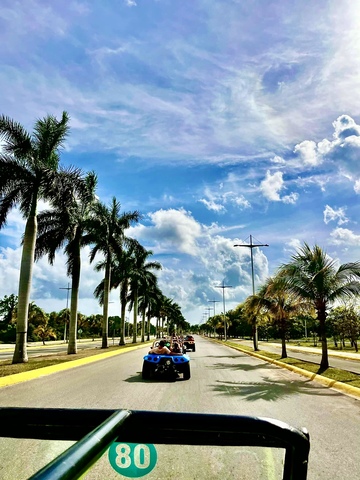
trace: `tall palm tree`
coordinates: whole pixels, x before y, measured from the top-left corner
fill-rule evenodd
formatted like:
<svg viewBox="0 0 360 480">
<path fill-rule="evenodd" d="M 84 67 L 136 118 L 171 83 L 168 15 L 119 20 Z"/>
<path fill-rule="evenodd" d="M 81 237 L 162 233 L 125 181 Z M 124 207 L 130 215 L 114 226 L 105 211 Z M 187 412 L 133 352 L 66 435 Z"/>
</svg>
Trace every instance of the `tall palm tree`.
<svg viewBox="0 0 360 480">
<path fill-rule="evenodd" d="M 133 263 L 129 275 L 129 286 L 130 290 L 128 299 L 130 300 L 130 310 L 132 307 L 133 313 L 133 343 L 137 343 L 137 325 L 138 307 L 139 287 L 150 270 L 160 270 L 162 267 L 160 263 L 156 261 L 146 262 L 147 258 L 153 254 L 153 252 L 144 248 L 144 247 L 139 244 L 133 253 Z"/>
<path fill-rule="evenodd" d="M 316 244 L 312 249 L 306 242 L 291 258 L 290 262 L 281 266 L 278 273 L 283 276 L 287 284 L 287 289 L 296 295 L 311 303 L 316 311 L 320 329 L 320 335 L 322 346 L 322 357 L 320 366 L 322 370 L 329 367 L 325 324 L 329 306 L 337 300 L 359 295 L 360 291 L 360 262 L 354 262 L 343 264 L 337 267 L 335 262 Z"/>
<path fill-rule="evenodd" d="M 282 353 L 281 358 L 287 358 L 286 341 L 286 336 L 291 318 L 295 315 L 309 310 L 308 306 L 302 298 L 295 295 L 287 290 L 285 279 L 279 275 L 270 277 L 260 289 L 258 295 L 254 296 L 257 300 L 260 307 L 267 313 L 274 324 L 278 326 L 282 343 Z"/>
<path fill-rule="evenodd" d="M 125 237 L 125 230 L 129 228 L 131 224 L 139 220 L 140 215 L 137 211 L 120 214 L 120 204 L 114 196 L 109 207 L 98 201 L 94 206 L 92 217 L 88 225 L 88 234 L 86 238 L 86 243 L 93 244 L 90 254 L 90 264 L 99 252 L 104 256 L 104 286 L 103 309 L 102 340 L 102 348 L 108 348 L 108 310 L 109 296 L 111 277 L 111 265 L 116 254 L 121 254 Z"/>
<path fill-rule="evenodd" d="M 139 297 L 138 296 L 139 309 L 141 313 L 142 322 L 141 325 L 141 342 L 145 342 L 145 327 L 146 313 L 148 310 L 148 333 L 149 331 L 151 306 L 154 300 L 154 296 L 158 290 L 157 282 L 157 278 L 155 274 L 149 270 L 145 270 L 140 282 L 138 289 Z"/>
<path fill-rule="evenodd" d="M 23 363 L 28 361 L 27 348 L 28 310 L 30 296 L 37 230 L 37 206 L 40 199 L 47 201 L 51 200 L 57 193 L 56 185 L 58 178 L 59 162 L 60 158 L 59 152 L 69 131 L 69 118 L 67 113 L 63 112 L 60 122 L 52 115 L 36 121 L 33 133 L 29 134 L 22 125 L 5 116 L 0 116 L 0 139 L 3 143 L 3 151 L 0 155 L 0 229 L 6 224 L 7 215 L 13 207 L 18 206 L 23 216 L 26 220 L 21 259 L 18 296 L 19 296 L 16 341 L 13 363 Z"/>
<path fill-rule="evenodd" d="M 77 354 L 77 334 L 78 302 L 81 266 L 81 249 L 84 245 L 84 237 L 87 232 L 87 225 L 95 200 L 95 191 L 97 183 L 97 178 L 94 172 L 89 172 L 82 181 L 73 184 L 73 192 L 66 192 L 70 187 L 65 184 L 64 188 L 59 190 L 59 196 L 52 202 L 53 210 L 41 212 L 38 216 L 38 235 L 35 253 L 36 259 L 47 253 L 50 264 L 54 262 L 56 251 L 65 245 L 65 253 L 67 257 L 67 273 L 71 278 L 71 292 L 69 333 L 68 354 Z"/>
<path fill-rule="evenodd" d="M 110 286 L 110 290 L 119 288 L 120 310 L 120 316 L 121 320 L 120 325 L 120 336 L 119 345 L 125 345 L 125 331 L 126 307 L 129 300 L 128 298 L 129 288 L 129 278 L 130 272 L 134 263 L 134 249 L 141 245 L 135 240 L 128 237 L 124 237 L 123 247 L 117 251 L 113 258 L 111 266 Z M 99 299 L 100 306 L 104 304 L 104 278 L 96 288 L 94 292 L 95 297 Z M 96 271 L 104 270 L 106 265 L 106 259 L 102 262 L 99 262 L 96 267 Z"/>
</svg>

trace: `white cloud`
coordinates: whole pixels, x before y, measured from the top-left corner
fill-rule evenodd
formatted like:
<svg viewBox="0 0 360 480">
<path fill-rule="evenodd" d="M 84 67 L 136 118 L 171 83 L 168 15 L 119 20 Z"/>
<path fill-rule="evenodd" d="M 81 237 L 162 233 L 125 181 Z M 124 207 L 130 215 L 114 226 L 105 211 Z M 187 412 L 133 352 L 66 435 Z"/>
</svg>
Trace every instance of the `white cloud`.
<svg viewBox="0 0 360 480">
<path fill-rule="evenodd" d="M 273 201 L 279 201 L 281 200 L 279 192 L 283 189 L 284 185 L 283 176 L 282 172 L 276 172 L 272 175 L 268 169 L 266 174 L 266 178 L 262 181 L 260 185 L 260 189 L 266 199 Z"/>
<path fill-rule="evenodd" d="M 286 196 L 282 197 L 282 202 L 286 204 L 295 204 L 297 201 L 299 197 L 299 195 L 298 194 L 293 192 L 289 195 L 284 195 Z"/>
<path fill-rule="evenodd" d="M 358 179 L 357 181 L 356 179 L 354 186 L 354 190 L 356 194 L 360 194 L 360 179 Z"/>
<path fill-rule="evenodd" d="M 198 249 L 196 241 L 201 235 L 202 229 L 200 224 L 195 221 L 191 214 L 183 209 L 177 210 L 173 209 L 167 210 L 159 210 L 148 215 L 153 225 L 150 228 L 140 224 L 129 229 L 129 236 L 134 236 L 137 238 L 148 240 L 150 239 L 155 242 L 157 246 L 156 251 L 159 251 L 160 245 L 162 251 L 174 251 L 188 254 L 194 256 L 198 255 Z"/>
<path fill-rule="evenodd" d="M 360 241 L 360 235 L 355 234 L 354 232 L 348 229 L 340 228 L 341 227 L 334 229 L 330 234 L 332 241 L 333 244 L 340 245 L 344 245 L 348 246 L 351 245 L 358 246 Z"/>
<path fill-rule="evenodd" d="M 275 156 L 270 160 L 272 163 L 279 164 L 284 164 L 286 163 L 284 159 L 280 156 L 277 155 Z"/>
<path fill-rule="evenodd" d="M 199 202 L 205 205 L 207 209 L 219 213 L 225 213 L 226 209 L 225 205 L 238 207 L 242 209 L 250 208 L 250 204 L 248 200 L 242 195 L 231 190 L 227 190 L 223 182 L 222 181 L 218 187 L 218 191 L 214 191 L 216 187 L 211 188 L 207 187 L 205 188 L 204 193 L 205 198 L 199 199 Z M 239 189 L 238 183 L 236 185 L 234 178 L 231 181 L 232 185 L 235 189 Z M 228 180 L 227 184 L 231 183 Z"/>
<path fill-rule="evenodd" d="M 294 149 L 294 153 L 298 153 L 303 161 L 305 166 L 307 165 L 314 167 L 322 163 L 322 157 L 318 153 L 317 144 L 313 141 L 306 140 L 296 145 Z"/>
<path fill-rule="evenodd" d="M 337 221 L 338 225 L 341 225 L 345 223 L 348 223 L 349 219 L 345 216 L 346 207 L 341 207 L 336 210 L 337 209 L 334 209 L 328 205 L 327 204 L 323 213 L 324 215 L 324 220 L 325 224 L 327 224 L 331 221 Z"/>
</svg>

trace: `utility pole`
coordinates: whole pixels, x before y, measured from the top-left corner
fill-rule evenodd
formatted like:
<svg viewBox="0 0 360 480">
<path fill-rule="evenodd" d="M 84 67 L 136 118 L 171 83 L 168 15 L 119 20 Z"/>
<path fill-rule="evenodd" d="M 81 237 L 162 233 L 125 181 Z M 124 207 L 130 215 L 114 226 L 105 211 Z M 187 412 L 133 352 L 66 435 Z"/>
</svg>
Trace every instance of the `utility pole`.
<svg viewBox="0 0 360 480">
<path fill-rule="evenodd" d="M 222 288 L 223 292 L 222 294 L 223 296 L 223 313 L 224 331 L 224 340 L 227 341 L 227 327 L 226 323 L 225 306 L 225 296 L 224 294 L 225 288 L 232 288 L 232 286 L 224 284 L 224 280 L 223 279 L 223 284 L 218 286 L 215 286 L 215 288 Z"/>
<path fill-rule="evenodd" d="M 69 292 L 71 289 L 69 282 L 67 287 L 61 287 L 58 289 L 62 289 L 67 290 L 67 295 L 66 310 L 66 314 L 68 318 L 68 306 L 69 296 Z M 64 333 L 64 343 L 67 343 L 66 336 L 67 338 L 66 326 L 66 322 L 65 320 Z"/>
<path fill-rule="evenodd" d="M 255 294 L 254 271 L 253 258 L 253 248 L 266 246 L 267 247 L 270 245 L 266 244 L 260 244 L 262 243 L 254 244 L 252 241 L 252 235 L 250 235 L 250 243 L 248 244 L 237 244 L 233 246 L 236 247 L 245 247 L 250 248 L 251 256 L 251 263 L 252 285 L 252 290 L 254 296 Z M 255 317 L 255 321 L 253 327 L 253 336 L 254 350 L 257 351 L 259 350 L 258 345 L 258 340 L 257 321 Z"/>
<path fill-rule="evenodd" d="M 213 301 L 208 301 L 209 303 L 213 303 L 214 316 L 215 318 L 215 305 L 216 303 L 220 303 L 220 301 L 212 300 Z M 214 325 L 214 339 L 216 336 L 216 328 Z"/>
<path fill-rule="evenodd" d="M 212 303 L 213 303 L 214 317 L 215 315 L 215 305 L 216 303 L 220 303 L 220 301 L 212 300 L 207 302 Z"/>
</svg>

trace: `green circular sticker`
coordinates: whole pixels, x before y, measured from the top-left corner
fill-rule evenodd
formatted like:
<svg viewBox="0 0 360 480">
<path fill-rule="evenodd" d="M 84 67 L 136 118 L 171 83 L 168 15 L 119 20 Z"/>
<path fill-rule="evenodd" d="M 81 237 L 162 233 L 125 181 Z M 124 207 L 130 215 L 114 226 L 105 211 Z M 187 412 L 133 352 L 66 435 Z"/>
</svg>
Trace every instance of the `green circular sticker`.
<svg viewBox="0 0 360 480">
<path fill-rule="evenodd" d="M 108 455 L 111 466 L 117 472 L 124 476 L 131 478 L 138 478 L 146 475 L 153 470 L 157 462 L 157 453 L 154 445 L 150 444 L 145 444 L 125 443 L 115 442 L 110 446 Z"/>
</svg>

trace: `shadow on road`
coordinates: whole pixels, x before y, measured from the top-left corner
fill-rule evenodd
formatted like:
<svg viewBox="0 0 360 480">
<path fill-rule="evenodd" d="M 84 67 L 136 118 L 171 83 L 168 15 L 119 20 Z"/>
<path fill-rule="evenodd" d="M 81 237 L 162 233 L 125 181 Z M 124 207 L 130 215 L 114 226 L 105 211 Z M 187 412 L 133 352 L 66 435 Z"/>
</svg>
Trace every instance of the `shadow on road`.
<svg viewBox="0 0 360 480">
<path fill-rule="evenodd" d="M 259 369 L 264 369 L 268 368 L 270 369 L 274 369 L 274 366 L 270 364 L 265 363 L 261 363 L 253 365 L 247 364 L 237 363 L 233 364 L 225 363 L 218 363 L 208 367 L 208 368 L 215 369 L 230 369 L 234 370 L 251 371 Z"/>
<path fill-rule="evenodd" d="M 252 383 L 246 382 L 224 382 L 218 381 L 218 385 L 212 385 L 213 391 L 221 393 L 225 395 L 239 396 L 243 397 L 246 401 L 255 401 L 261 399 L 267 401 L 275 401 L 279 399 L 288 397 L 295 394 L 300 394 L 322 396 L 341 396 L 342 394 L 326 388 L 320 388 L 316 386 L 309 380 L 302 382 L 285 382 L 277 381 L 264 377 L 262 383 L 256 382 Z"/>
</svg>

